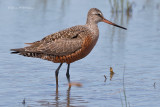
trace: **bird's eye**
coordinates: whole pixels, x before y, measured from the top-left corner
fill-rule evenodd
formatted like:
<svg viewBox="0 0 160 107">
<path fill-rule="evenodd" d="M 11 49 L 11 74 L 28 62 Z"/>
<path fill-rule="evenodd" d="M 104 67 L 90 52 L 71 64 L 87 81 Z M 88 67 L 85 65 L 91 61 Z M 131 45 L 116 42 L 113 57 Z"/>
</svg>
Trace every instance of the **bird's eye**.
<svg viewBox="0 0 160 107">
<path fill-rule="evenodd" d="M 101 14 L 100 13 L 96 14 L 101 17 Z"/>
</svg>

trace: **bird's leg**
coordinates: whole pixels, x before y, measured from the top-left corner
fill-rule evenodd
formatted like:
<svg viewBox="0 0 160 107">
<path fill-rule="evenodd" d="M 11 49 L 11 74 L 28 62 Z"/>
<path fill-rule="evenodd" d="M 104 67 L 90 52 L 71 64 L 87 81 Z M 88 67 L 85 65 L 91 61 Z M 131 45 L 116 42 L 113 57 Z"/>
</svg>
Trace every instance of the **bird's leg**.
<svg viewBox="0 0 160 107">
<path fill-rule="evenodd" d="M 60 63 L 60 64 L 56 70 L 55 72 L 56 80 L 56 86 L 58 86 L 58 78 L 59 70 L 61 67 L 63 63 Z"/>
<path fill-rule="evenodd" d="M 70 77 L 69 72 L 70 64 L 68 64 L 66 75 L 68 82 L 69 84 L 70 82 Z"/>
</svg>

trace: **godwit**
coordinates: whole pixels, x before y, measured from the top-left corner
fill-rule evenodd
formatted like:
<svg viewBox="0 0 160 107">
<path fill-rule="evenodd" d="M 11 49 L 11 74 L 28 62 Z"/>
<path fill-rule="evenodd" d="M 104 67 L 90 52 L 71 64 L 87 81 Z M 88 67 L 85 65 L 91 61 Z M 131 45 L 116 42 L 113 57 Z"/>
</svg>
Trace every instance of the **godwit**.
<svg viewBox="0 0 160 107">
<path fill-rule="evenodd" d="M 86 25 L 80 25 L 69 28 L 55 33 L 47 36 L 45 37 L 41 40 L 31 43 L 25 43 L 31 45 L 26 47 L 17 49 L 11 49 L 12 53 L 17 53 L 24 56 L 30 57 L 34 57 L 43 59 L 51 61 L 55 63 L 60 63 L 60 64 L 56 70 L 55 72 L 56 80 L 56 85 L 58 85 L 58 76 L 59 70 L 64 62 L 68 64 L 66 75 L 67 78 L 69 83 L 70 83 L 70 77 L 69 73 L 70 63 L 81 59 L 88 55 L 91 51 L 95 45 L 98 39 L 99 35 L 99 31 L 98 26 L 97 27 L 98 22 L 104 22 L 112 25 L 126 30 L 127 29 L 111 22 L 104 18 L 103 14 L 102 13 L 99 9 L 95 8 L 91 8 L 88 13 Z"/>
</svg>

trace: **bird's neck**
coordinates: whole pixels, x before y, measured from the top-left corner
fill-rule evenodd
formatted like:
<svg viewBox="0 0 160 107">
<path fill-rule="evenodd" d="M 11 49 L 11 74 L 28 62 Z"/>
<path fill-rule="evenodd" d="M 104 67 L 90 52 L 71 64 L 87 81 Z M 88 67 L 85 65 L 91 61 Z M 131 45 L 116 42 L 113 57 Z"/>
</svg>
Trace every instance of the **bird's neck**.
<svg viewBox="0 0 160 107">
<path fill-rule="evenodd" d="M 97 23 L 91 22 L 93 23 L 86 23 L 86 25 L 91 32 L 93 33 L 96 38 L 98 38 L 99 34 L 99 31 Z"/>
</svg>

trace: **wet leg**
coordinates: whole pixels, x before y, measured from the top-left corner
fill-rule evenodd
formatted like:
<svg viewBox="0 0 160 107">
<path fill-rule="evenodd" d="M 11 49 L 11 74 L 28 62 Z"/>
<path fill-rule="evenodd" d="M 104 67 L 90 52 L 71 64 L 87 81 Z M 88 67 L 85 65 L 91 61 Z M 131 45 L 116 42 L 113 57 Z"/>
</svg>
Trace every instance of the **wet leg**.
<svg viewBox="0 0 160 107">
<path fill-rule="evenodd" d="M 56 86 L 58 86 L 58 78 L 59 70 L 61 67 L 63 63 L 60 63 L 60 64 L 56 70 L 55 72 L 56 80 Z"/>
<path fill-rule="evenodd" d="M 69 84 L 70 82 L 70 76 L 69 72 L 70 64 L 68 64 L 66 75 L 68 82 Z"/>
</svg>

